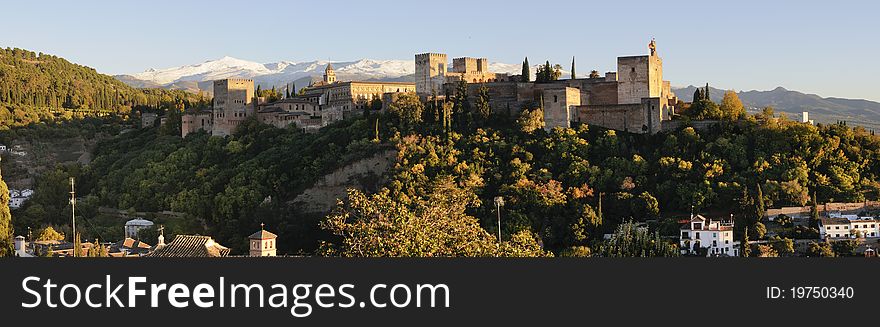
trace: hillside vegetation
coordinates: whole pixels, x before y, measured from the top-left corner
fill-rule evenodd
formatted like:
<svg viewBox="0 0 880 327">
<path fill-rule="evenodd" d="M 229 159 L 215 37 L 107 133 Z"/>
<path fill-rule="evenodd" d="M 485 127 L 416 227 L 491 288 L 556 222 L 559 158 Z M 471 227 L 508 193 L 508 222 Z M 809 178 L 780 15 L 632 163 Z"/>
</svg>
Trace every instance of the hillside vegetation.
<svg viewBox="0 0 880 327">
<path fill-rule="evenodd" d="M 133 110 L 175 108 L 185 108 L 198 105 L 205 105 L 209 99 L 190 93 L 160 89 L 136 89 L 125 84 L 110 76 L 98 73 L 92 68 L 72 63 L 60 57 L 14 48 L 0 49 L 0 128 L 6 128 L 53 120 L 59 118 L 67 118 L 100 115 L 127 115 Z"/>
</svg>

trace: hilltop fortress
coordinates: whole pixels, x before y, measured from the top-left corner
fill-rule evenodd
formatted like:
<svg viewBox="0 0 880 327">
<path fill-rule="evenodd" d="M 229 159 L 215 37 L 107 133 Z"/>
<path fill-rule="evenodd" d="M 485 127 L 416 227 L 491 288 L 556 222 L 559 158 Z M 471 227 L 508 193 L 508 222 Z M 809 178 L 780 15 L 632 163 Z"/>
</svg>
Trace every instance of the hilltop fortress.
<svg viewBox="0 0 880 327">
<path fill-rule="evenodd" d="M 182 116 L 182 136 L 200 130 L 205 130 L 216 136 L 228 136 L 248 117 L 256 116 L 256 120 L 282 128 L 291 125 L 306 131 L 313 131 L 330 123 L 362 114 L 369 110 L 381 110 L 372 105 L 381 99 L 384 109 L 397 93 L 415 92 L 424 100 L 443 98 L 455 93 L 460 82 L 466 82 L 469 102 L 477 101 L 480 88 L 484 86 L 489 90 L 489 105 L 492 111 L 516 116 L 524 109 L 543 107 L 544 111 L 545 129 L 549 130 L 555 127 L 571 127 L 572 123 L 592 125 L 633 133 L 656 133 L 662 130 L 664 122 L 671 120 L 678 100 L 671 90 L 670 82 L 663 80 L 663 65 L 652 39 L 648 55 L 617 57 L 617 71 L 587 78 L 562 79 L 539 83 L 529 81 L 521 76 L 489 72 L 487 58 L 454 57 L 449 71 L 447 54 L 425 53 L 415 55 L 415 83 L 359 81 L 338 82 L 331 63 L 327 65 L 322 80 L 302 90 L 301 94 L 270 103 L 255 96 L 254 81 L 249 79 L 230 79 L 214 81 L 213 110 L 188 113 Z"/>
<path fill-rule="evenodd" d="M 468 99 L 472 102 L 476 101 L 480 87 L 485 86 L 489 91 L 489 104 L 493 112 L 504 112 L 516 116 L 522 109 L 543 106 L 546 130 L 556 127 L 570 127 L 572 123 L 580 123 L 635 133 L 655 133 L 661 130 L 663 122 L 671 119 L 678 100 L 671 90 L 670 83 L 663 80 L 662 60 L 657 53 L 653 39 L 649 45 L 650 54 L 646 55 L 618 57 L 616 72 L 607 72 L 604 77 L 563 79 L 542 83 L 524 82 L 522 76 L 490 73 L 486 58 L 458 58 L 453 60 L 453 71 L 446 71 L 446 54 L 428 53 L 415 55 L 415 69 L 416 91 L 422 98 L 439 97 L 455 93 L 456 83 L 462 80 L 468 82 Z"/>
<path fill-rule="evenodd" d="M 254 81 L 250 79 L 229 79 L 213 81 L 214 93 L 213 110 L 187 113 L 182 116 L 181 136 L 201 130 L 205 130 L 215 136 L 229 136 L 246 118 L 255 116 L 258 121 L 281 128 L 293 125 L 305 131 L 314 131 L 333 122 L 363 114 L 374 100 L 381 99 L 388 94 L 408 92 L 415 92 L 415 83 L 358 81 L 338 82 L 332 64 L 327 64 L 322 80 L 304 89 L 301 94 L 269 103 L 263 98 L 255 97 Z"/>
</svg>

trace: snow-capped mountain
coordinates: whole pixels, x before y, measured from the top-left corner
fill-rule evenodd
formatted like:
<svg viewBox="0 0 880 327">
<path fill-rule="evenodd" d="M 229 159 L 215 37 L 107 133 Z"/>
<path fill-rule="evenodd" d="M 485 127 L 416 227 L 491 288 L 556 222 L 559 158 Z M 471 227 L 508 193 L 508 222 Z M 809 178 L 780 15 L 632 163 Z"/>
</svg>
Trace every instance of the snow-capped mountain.
<svg viewBox="0 0 880 327">
<path fill-rule="evenodd" d="M 175 89 L 201 90 L 210 92 L 210 81 L 218 79 L 233 78 L 248 78 L 253 80 L 264 88 L 273 87 L 281 87 L 294 82 L 297 88 L 305 86 L 311 81 L 319 79 L 329 61 L 321 60 L 305 62 L 283 61 L 263 64 L 227 56 L 216 60 L 211 60 L 197 64 L 161 69 L 149 69 L 142 72 L 126 75 L 117 75 L 116 78 L 134 87 L 161 87 Z M 384 60 L 362 59 L 357 61 L 341 62 L 331 62 L 340 80 L 373 80 L 396 81 L 412 81 L 415 70 L 414 60 Z M 493 62 L 489 64 L 490 71 L 499 73 L 520 74 L 522 65 Z M 537 66 L 532 68 L 533 75 Z"/>
<path fill-rule="evenodd" d="M 197 64 L 161 69 L 149 69 L 139 73 L 115 76 L 120 80 L 135 87 L 152 86 L 157 86 L 169 88 L 178 88 L 182 85 L 192 86 L 194 82 L 199 84 L 199 88 L 208 91 L 211 83 L 205 83 L 213 80 L 229 78 L 245 78 L 254 79 L 256 83 L 265 88 L 274 86 L 281 87 L 289 83 L 300 81 L 296 87 L 301 87 L 307 85 L 309 80 L 320 77 L 329 62 L 325 60 L 320 60 L 305 62 L 282 61 L 264 64 L 230 57 L 227 56 L 216 60 L 211 60 Z M 413 75 L 415 69 L 413 60 L 384 60 L 362 59 L 357 61 L 343 62 L 332 62 L 337 75 L 342 80 L 362 79 L 367 80 L 394 80 Z"/>
</svg>

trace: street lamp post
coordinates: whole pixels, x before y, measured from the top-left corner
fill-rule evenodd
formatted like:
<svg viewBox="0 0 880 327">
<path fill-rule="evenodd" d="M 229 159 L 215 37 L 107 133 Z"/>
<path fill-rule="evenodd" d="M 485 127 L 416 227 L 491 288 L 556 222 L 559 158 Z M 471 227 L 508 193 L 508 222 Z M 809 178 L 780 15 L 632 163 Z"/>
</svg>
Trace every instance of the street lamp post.
<svg viewBox="0 0 880 327">
<path fill-rule="evenodd" d="M 505 205 L 504 204 L 504 200 L 501 196 L 497 196 L 494 198 L 494 202 L 496 206 L 496 209 L 498 217 L 497 224 L 498 222 L 498 239 L 499 245 L 501 242 L 501 221 L 500 208 Z"/>
<path fill-rule="evenodd" d="M 69 178 L 70 183 L 71 191 L 69 192 L 71 197 L 70 201 L 71 205 L 72 217 L 72 235 L 73 233 L 72 239 L 75 244 L 75 239 L 77 236 L 76 231 L 75 208 L 76 203 L 75 190 L 75 181 L 73 176 Z"/>
</svg>

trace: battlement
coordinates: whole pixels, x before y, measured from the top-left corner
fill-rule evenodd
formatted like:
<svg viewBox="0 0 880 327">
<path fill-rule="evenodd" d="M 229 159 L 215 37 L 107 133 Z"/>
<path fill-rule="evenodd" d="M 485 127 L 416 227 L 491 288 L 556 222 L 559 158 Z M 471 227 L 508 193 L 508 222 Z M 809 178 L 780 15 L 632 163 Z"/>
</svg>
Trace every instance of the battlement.
<svg viewBox="0 0 880 327">
<path fill-rule="evenodd" d="M 488 72 L 488 62 L 487 58 L 460 57 L 453 59 L 453 72 L 461 73 L 482 72 Z"/>
<path fill-rule="evenodd" d="M 241 83 L 252 83 L 255 81 L 252 79 L 245 79 L 230 78 L 226 79 L 216 80 L 214 82 L 215 85 L 218 84 Z"/>
<path fill-rule="evenodd" d="M 437 58 L 446 58 L 447 56 L 446 54 L 440 53 L 423 53 L 421 54 L 416 54 L 416 59 L 420 59 Z"/>
</svg>

